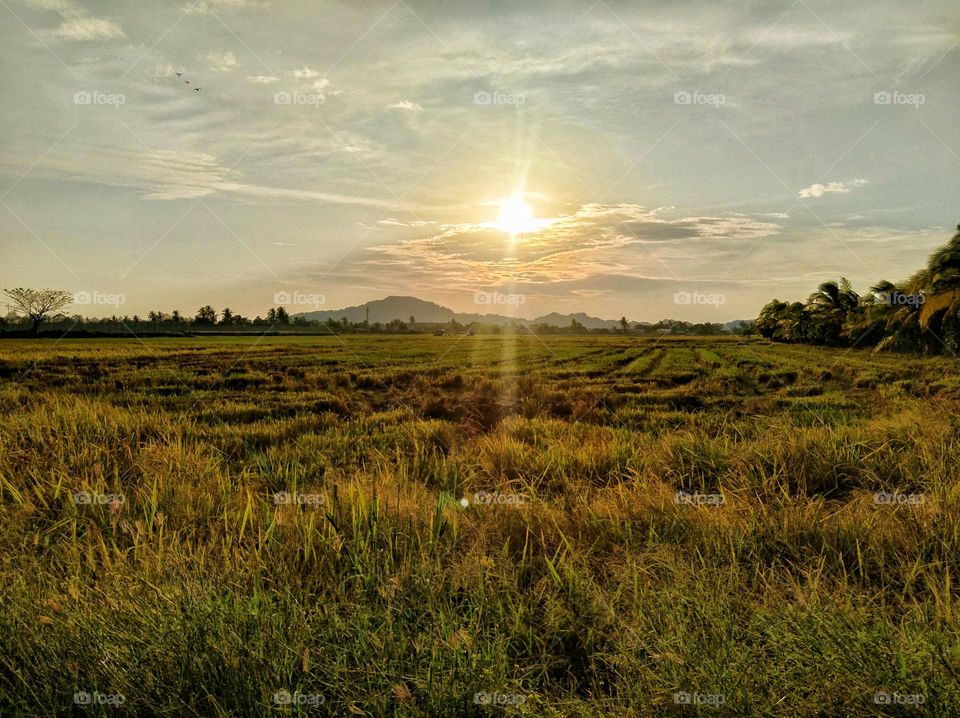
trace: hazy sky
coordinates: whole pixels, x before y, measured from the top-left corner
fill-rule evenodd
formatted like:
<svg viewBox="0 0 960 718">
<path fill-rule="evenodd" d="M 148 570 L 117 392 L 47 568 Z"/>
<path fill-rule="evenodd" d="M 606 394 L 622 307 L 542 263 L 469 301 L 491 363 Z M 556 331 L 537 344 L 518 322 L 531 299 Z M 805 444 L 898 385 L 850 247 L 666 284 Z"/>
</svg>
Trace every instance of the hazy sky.
<svg viewBox="0 0 960 718">
<path fill-rule="evenodd" d="M 881 278 L 901 279 L 919 267 L 960 221 L 960 45 L 960 8 L 955 1 L 656 2 L 533 2 L 200 0 L 191 3 L 72 0 L 0 0 L 0 286 L 56 287 L 99 297 L 73 311 L 104 315 L 228 305 L 246 315 L 264 314 L 278 291 L 299 298 L 290 311 L 340 307 L 391 294 L 412 294 L 463 311 L 513 312 L 518 303 L 477 306 L 476 291 L 524 296 L 520 316 L 581 310 L 604 317 L 722 320 L 752 317 L 769 298 L 802 299 L 822 280 L 846 274 L 860 291 Z M 502 198 L 523 192 L 540 229 L 512 236 L 496 224 Z M 106 295 L 123 295 L 123 305 L 104 304 Z"/>
</svg>

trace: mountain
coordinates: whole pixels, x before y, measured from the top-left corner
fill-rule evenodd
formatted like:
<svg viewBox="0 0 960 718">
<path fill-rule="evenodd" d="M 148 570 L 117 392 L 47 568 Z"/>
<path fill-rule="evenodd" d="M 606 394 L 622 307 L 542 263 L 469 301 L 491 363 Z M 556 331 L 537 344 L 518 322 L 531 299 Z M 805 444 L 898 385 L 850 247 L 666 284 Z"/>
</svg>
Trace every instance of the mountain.
<svg viewBox="0 0 960 718">
<path fill-rule="evenodd" d="M 407 322 L 412 315 L 417 323 L 432 324 L 448 323 L 453 319 L 464 325 L 475 323 L 505 325 L 511 322 L 526 326 L 538 323 L 566 327 L 575 319 L 588 329 L 613 328 L 619 327 L 619 320 L 603 320 L 583 313 L 567 314 L 551 313 L 531 320 L 490 313 L 458 313 L 435 303 L 408 296 L 389 296 L 384 298 L 341 309 L 312 311 L 299 314 L 308 320 L 326 322 L 329 318 L 339 322 L 345 316 L 349 322 L 361 322 L 368 319 L 371 324 L 378 322 L 384 324 L 394 320 Z"/>
<path fill-rule="evenodd" d="M 741 329 L 745 326 L 754 324 L 755 320 L 751 319 L 742 319 L 738 320 L 734 320 L 723 323 L 723 329 L 732 333 Z"/>
<path fill-rule="evenodd" d="M 554 312 L 532 320 L 531 324 L 547 324 L 562 327 L 568 327 L 574 319 L 588 329 L 608 329 L 619 328 L 620 324 L 619 320 L 606 320 L 590 316 L 584 313 L 564 314 Z"/>
<path fill-rule="evenodd" d="M 397 320 L 407 323 L 412 315 L 417 324 L 445 324 L 453 320 L 465 325 L 477 323 L 503 326 L 511 322 L 524 326 L 544 324 L 560 327 L 569 327 L 574 319 L 588 329 L 620 329 L 619 319 L 601 319 L 581 312 L 568 314 L 550 313 L 532 320 L 497 314 L 459 313 L 438 304 L 409 296 L 389 296 L 384 298 L 341 309 L 313 311 L 297 314 L 309 320 L 325 322 L 329 319 L 339 322 L 345 316 L 349 322 L 358 323 L 368 319 L 371 324 L 377 323 L 384 324 Z M 733 331 L 748 320 L 737 320 L 725 324 L 724 329 Z M 649 322 L 630 323 L 635 327 L 647 327 L 652 326 Z M 673 320 L 665 320 L 668 324 Z"/>
<path fill-rule="evenodd" d="M 368 319 L 371 324 L 379 322 L 384 324 L 394 320 L 407 322 L 412 315 L 418 323 L 447 323 L 456 316 L 453 311 L 435 303 L 408 296 L 389 296 L 383 299 L 370 301 L 358 306 L 347 307 L 342 309 L 314 311 L 299 314 L 307 319 L 325 322 L 328 318 L 338 321 L 345 317 L 351 322 L 361 322 Z"/>
</svg>

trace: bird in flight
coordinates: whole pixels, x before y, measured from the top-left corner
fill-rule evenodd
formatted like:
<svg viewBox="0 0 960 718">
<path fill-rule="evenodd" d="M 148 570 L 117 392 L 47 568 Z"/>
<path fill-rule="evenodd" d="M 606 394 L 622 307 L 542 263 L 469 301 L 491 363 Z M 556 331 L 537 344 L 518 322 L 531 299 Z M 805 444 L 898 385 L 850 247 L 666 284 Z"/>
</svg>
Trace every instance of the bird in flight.
<svg viewBox="0 0 960 718">
<path fill-rule="evenodd" d="M 182 73 L 178 73 L 180 72 L 176 73 L 176 74 L 178 77 L 182 77 Z"/>
<path fill-rule="evenodd" d="M 194 88 L 195 91 L 199 92 L 201 88 L 199 87 Z"/>
</svg>

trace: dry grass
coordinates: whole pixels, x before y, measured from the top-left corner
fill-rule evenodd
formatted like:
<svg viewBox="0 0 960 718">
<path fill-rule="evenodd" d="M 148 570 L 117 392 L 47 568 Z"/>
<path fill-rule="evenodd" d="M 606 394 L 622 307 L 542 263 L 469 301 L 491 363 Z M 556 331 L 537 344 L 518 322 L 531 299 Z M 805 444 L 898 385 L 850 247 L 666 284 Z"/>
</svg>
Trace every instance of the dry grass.
<svg viewBox="0 0 960 718">
<path fill-rule="evenodd" d="M 0 345 L 0 485 L 1 489 L 0 714 L 61 715 L 74 713 L 74 692 L 124 694 L 129 714 L 240 715 L 294 712 L 337 715 L 855 715 L 960 713 L 957 577 L 960 573 L 960 503 L 957 378 L 952 362 L 720 340 L 644 342 L 628 338 L 389 338 L 317 339 L 158 341 L 9 342 Z M 875 705 L 877 691 L 924 695 L 923 707 Z M 724 696 L 723 706 L 680 706 L 673 701 L 676 691 Z M 323 705 L 276 706 L 279 691 L 323 696 Z M 723 505 L 676 503 L 676 491 L 723 494 Z M 923 495 L 921 504 L 876 504 L 875 492 Z M 480 691 L 523 697 L 509 706 L 474 703 Z M 121 503 L 74 503 L 79 491 L 124 497 Z M 312 503 L 275 504 L 275 492 L 313 496 Z M 484 492 L 498 492 L 505 503 L 483 503 Z"/>
</svg>

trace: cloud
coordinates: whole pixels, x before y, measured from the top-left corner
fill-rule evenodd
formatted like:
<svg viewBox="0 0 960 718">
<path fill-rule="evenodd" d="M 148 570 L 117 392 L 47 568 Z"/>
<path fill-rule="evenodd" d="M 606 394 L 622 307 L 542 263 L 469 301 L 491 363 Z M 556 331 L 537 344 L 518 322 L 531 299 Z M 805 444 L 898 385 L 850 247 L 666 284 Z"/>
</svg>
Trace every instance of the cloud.
<svg viewBox="0 0 960 718">
<path fill-rule="evenodd" d="M 422 106 L 416 103 L 406 100 L 402 100 L 388 106 L 388 109 L 395 109 L 407 111 L 413 111 L 418 112 L 423 110 Z"/>
<path fill-rule="evenodd" d="M 778 234 L 781 226 L 737 214 L 723 217 L 699 216 L 669 220 L 639 205 L 623 204 L 614 205 L 586 204 L 574 213 L 549 220 L 549 225 L 537 231 L 521 235 L 514 241 L 488 223 L 443 225 L 433 236 L 410 239 L 370 248 L 374 257 L 364 263 L 385 271 L 395 271 L 408 276 L 423 275 L 441 283 L 450 282 L 469 287 L 515 284 L 543 284 L 622 276 L 635 272 L 638 264 L 645 267 L 663 266 L 662 254 L 665 247 L 677 245 L 676 256 L 683 259 L 702 254 L 704 243 L 735 240 L 748 241 Z M 398 226 L 404 223 L 391 218 L 377 222 L 381 226 Z"/>
<path fill-rule="evenodd" d="M 858 178 L 844 182 L 832 182 L 825 184 L 817 183 L 805 188 L 801 189 L 797 196 L 804 199 L 811 198 L 819 198 L 825 194 L 834 193 L 849 193 L 853 188 L 863 186 L 869 183 L 867 179 Z"/>
<path fill-rule="evenodd" d="M 181 7 L 182 12 L 192 14 L 210 14 L 219 11 L 225 11 L 234 10 L 249 6 L 254 6 L 263 4 L 252 0 L 201 0 L 198 2 L 191 2 Z"/>
<path fill-rule="evenodd" d="M 429 209 L 429 207 L 418 207 L 411 203 L 400 201 L 383 200 L 371 197 L 355 196 L 311 190 L 306 190 L 229 182 L 219 182 L 212 185 L 212 189 L 219 191 L 233 193 L 253 197 L 272 199 L 285 199 L 347 205 L 357 205 L 382 208 L 393 210 L 412 211 Z"/>
<path fill-rule="evenodd" d="M 255 75 L 257 76 L 247 76 L 247 81 L 254 84 L 269 84 L 277 81 L 280 79 L 275 76 Z"/>
<path fill-rule="evenodd" d="M 77 181 L 85 181 L 106 186 L 135 189 L 142 199 L 159 200 L 189 199 L 203 197 L 216 192 L 215 186 L 231 174 L 221 166 L 212 154 L 166 149 L 149 150 L 136 147 L 117 147 L 85 145 L 64 148 L 50 153 L 35 165 L 36 172 Z"/>
<path fill-rule="evenodd" d="M 390 217 L 378 221 L 374 224 L 380 226 L 416 227 L 439 224 L 439 222 L 430 220 L 418 220 L 407 222 L 402 221 L 395 218 Z"/>
<path fill-rule="evenodd" d="M 211 69 L 217 72 L 232 72 L 239 64 L 237 59 L 233 53 L 228 51 L 221 53 L 210 53 L 205 56 L 210 64 Z"/>
<path fill-rule="evenodd" d="M 88 17 L 76 17 L 65 21 L 52 33 L 57 36 L 71 41 L 86 41 L 102 39 L 110 39 L 124 37 L 124 33 L 120 26 L 110 20 Z"/>
</svg>

